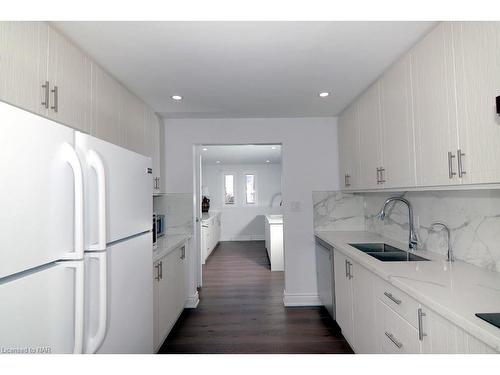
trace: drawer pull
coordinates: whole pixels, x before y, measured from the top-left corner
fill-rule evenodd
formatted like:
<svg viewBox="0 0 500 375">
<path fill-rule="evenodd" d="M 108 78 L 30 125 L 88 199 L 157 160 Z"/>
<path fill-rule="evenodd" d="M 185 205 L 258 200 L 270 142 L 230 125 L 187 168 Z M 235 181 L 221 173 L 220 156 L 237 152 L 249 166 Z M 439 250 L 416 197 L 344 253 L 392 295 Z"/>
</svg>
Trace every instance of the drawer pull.
<svg viewBox="0 0 500 375">
<path fill-rule="evenodd" d="M 418 326 L 419 340 L 422 341 L 423 341 L 424 337 L 427 336 L 423 331 L 423 325 L 422 318 L 427 315 L 421 310 L 423 309 L 419 308 L 418 311 Z"/>
<path fill-rule="evenodd" d="M 387 292 L 384 292 L 384 295 L 390 299 L 392 301 L 398 305 L 400 305 L 402 301 L 394 297 L 391 293 Z"/>
<path fill-rule="evenodd" d="M 394 345 L 399 349 L 401 349 L 403 346 L 403 344 L 396 339 L 393 335 L 394 334 L 388 333 L 390 332 L 385 332 L 385 334 Z"/>
</svg>

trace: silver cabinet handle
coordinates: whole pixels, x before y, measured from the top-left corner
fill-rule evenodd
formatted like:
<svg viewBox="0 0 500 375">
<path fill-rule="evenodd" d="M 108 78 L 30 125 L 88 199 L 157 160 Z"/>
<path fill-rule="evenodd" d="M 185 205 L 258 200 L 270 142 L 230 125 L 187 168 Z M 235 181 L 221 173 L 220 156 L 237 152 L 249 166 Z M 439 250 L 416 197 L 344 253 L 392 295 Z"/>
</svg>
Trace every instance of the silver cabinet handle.
<svg viewBox="0 0 500 375">
<path fill-rule="evenodd" d="M 348 261 L 347 264 L 348 262 L 348 278 L 351 279 L 353 278 L 353 276 L 351 272 L 351 269 L 352 263 Z"/>
<path fill-rule="evenodd" d="M 351 176 L 349 174 L 345 174 L 345 178 L 344 183 L 346 188 L 347 187 L 351 186 L 350 181 L 349 181 Z"/>
<path fill-rule="evenodd" d="M 163 278 L 162 267 L 162 261 L 160 261 L 159 266 L 159 278 L 161 279 Z"/>
<path fill-rule="evenodd" d="M 422 317 L 426 316 L 426 315 L 422 310 L 420 307 L 418 310 L 418 326 L 419 340 L 423 342 L 423 338 L 427 335 L 423 332 L 423 321 Z"/>
<path fill-rule="evenodd" d="M 384 178 L 384 174 L 385 168 L 381 167 L 379 168 L 380 178 L 380 183 L 382 184 L 386 182 Z"/>
<path fill-rule="evenodd" d="M 463 168 L 463 164 L 462 157 L 465 156 L 465 152 L 464 154 L 461 149 L 459 149 L 457 150 L 457 154 L 458 160 L 457 158 L 458 164 L 458 174 L 459 178 L 462 178 L 466 173 L 465 169 L 464 171 Z"/>
<path fill-rule="evenodd" d="M 346 278 L 349 278 L 348 267 L 348 263 L 349 263 L 346 258 L 345 263 L 345 274 Z"/>
<path fill-rule="evenodd" d="M 184 245 L 181 249 L 181 254 L 180 258 L 181 260 L 185 259 L 185 247 Z"/>
<path fill-rule="evenodd" d="M 49 96 L 50 94 L 49 81 L 45 81 L 45 83 L 41 86 L 44 90 L 44 101 L 41 102 L 42 106 L 44 106 L 47 110 L 49 107 Z"/>
<path fill-rule="evenodd" d="M 380 184 L 380 168 L 377 168 L 376 171 L 377 175 L 376 173 L 377 179 L 377 184 Z"/>
<path fill-rule="evenodd" d="M 393 334 L 386 331 L 385 334 L 394 345 L 399 349 L 401 349 L 403 346 L 403 344 L 396 339 Z"/>
<path fill-rule="evenodd" d="M 158 282 L 160 280 L 160 276 L 159 263 L 155 266 L 156 270 L 156 274 L 155 278 Z"/>
<path fill-rule="evenodd" d="M 403 302 L 402 301 L 394 297 L 391 293 L 387 292 L 384 292 L 384 295 L 390 299 L 392 301 L 398 305 L 399 305 Z"/>
<path fill-rule="evenodd" d="M 54 105 L 50 107 L 57 113 L 58 111 L 58 86 L 54 86 L 54 88 L 50 91 L 53 93 L 54 97 Z"/>
<path fill-rule="evenodd" d="M 448 152 L 448 165 L 449 179 L 452 179 L 456 174 L 453 170 L 453 158 L 455 158 L 455 156 L 452 152 Z"/>
</svg>

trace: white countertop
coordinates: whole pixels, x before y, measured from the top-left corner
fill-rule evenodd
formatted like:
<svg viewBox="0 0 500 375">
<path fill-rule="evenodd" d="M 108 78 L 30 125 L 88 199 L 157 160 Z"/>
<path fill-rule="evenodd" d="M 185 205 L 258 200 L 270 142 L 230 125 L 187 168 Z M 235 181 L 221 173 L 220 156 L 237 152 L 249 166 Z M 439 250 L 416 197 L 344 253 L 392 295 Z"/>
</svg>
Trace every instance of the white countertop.
<svg viewBox="0 0 500 375">
<path fill-rule="evenodd" d="M 217 211 L 213 210 L 215 211 L 203 212 L 202 215 L 202 221 L 206 221 L 211 219 L 221 213 L 219 212 L 221 211 Z"/>
<path fill-rule="evenodd" d="M 341 252 L 388 282 L 406 293 L 496 350 L 500 352 L 500 329 L 476 317 L 474 313 L 500 312 L 500 273 L 486 270 L 461 261 L 447 262 L 443 256 L 429 252 L 417 250 L 415 253 L 431 260 L 427 262 L 382 262 L 348 245 L 350 243 L 384 242 L 404 249 L 405 245 L 374 233 L 353 231 L 349 232 L 316 231 L 315 235 Z"/>
<path fill-rule="evenodd" d="M 266 219 L 269 223 L 270 224 L 283 224 L 283 215 L 281 214 L 267 214 L 269 215 L 265 215 Z"/>
<path fill-rule="evenodd" d="M 165 235 L 159 238 L 157 242 L 157 248 L 153 250 L 153 262 L 155 262 L 180 246 L 185 242 L 191 238 L 191 234 L 181 234 L 177 235 Z"/>
</svg>

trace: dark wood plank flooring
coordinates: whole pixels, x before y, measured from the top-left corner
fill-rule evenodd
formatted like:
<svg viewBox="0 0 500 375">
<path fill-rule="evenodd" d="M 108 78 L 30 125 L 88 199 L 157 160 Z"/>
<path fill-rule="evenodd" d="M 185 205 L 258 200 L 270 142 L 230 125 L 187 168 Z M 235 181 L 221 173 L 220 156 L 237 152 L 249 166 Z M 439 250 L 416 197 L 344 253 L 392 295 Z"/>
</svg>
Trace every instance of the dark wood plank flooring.
<svg viewBox="0 0 500 375">
<path fill-rule="evenodd" d="M 282 301 L 284 285 L 284 272 L 271 272 L 269 262 L 263 241 L 220 242 L 203 267 L 203 287 L 200 293 L 200 302 L 197 309 L 185 309 L 183 313 L 160 349 L 158 353 L 201 353 L 238 354 L 257 353 L 352 353 L 351 349 L 343 337 L 338 326 L 323 307 L 315 307 L 285 308 Z"/>
</svg>

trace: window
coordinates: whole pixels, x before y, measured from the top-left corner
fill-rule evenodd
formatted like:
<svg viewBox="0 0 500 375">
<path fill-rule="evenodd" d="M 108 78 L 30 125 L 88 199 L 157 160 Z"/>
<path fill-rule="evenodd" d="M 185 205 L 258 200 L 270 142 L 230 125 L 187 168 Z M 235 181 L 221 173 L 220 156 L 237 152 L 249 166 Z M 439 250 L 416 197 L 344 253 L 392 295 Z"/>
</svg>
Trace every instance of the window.
<svg viewBox="0 0 500 375">
<path fill-rule="evenodd" d="M 234 175 L 232 174 L 225 174 L 224 177 L 224 204 L 227 205 L 234 205 L 235 203 L 234 186 Z"/>
<path fill-rule="evenodd" d="M 246 174 L 245 177 L 245 186 L 246 204 L 255 204 L 256 202 L 255 180 L 255 175 L 253 174 Z"/>
</svg>

